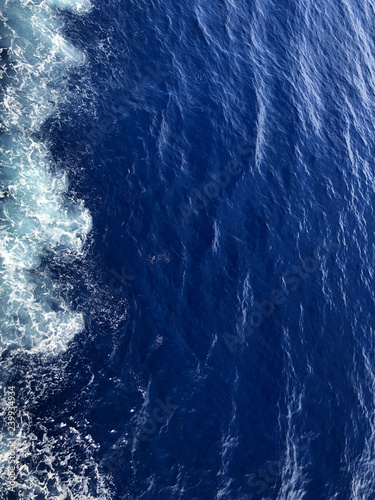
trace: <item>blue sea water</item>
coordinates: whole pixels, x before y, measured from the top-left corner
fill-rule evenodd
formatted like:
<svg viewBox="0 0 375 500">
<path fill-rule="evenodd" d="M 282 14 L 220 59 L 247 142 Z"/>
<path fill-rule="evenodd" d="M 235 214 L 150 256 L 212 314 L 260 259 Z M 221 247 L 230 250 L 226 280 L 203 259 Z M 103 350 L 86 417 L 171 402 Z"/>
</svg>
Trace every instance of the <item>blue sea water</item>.
<svg viewBox="0 0 375 500">
<path fill-rule="evenodd" d="M 1 0 L 0 265 L 0 492 L 3 499 L 224 500 L 375 499 L 374 207 L 375 7 L 370 1 L 237 1 L 50 0 Z"/>
</svg>

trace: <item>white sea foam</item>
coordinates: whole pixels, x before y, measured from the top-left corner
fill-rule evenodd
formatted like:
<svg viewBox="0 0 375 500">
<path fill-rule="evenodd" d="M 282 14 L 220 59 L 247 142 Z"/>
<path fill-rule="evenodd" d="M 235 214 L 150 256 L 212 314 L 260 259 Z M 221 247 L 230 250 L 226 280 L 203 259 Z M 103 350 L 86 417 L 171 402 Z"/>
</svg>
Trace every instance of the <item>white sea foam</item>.
<svg viewBox="0 0 375 500">
<path fill-rule="evenodd" d="M 2 96 L 0 104 L 1 127 L 0 132 L 0 351 L 2 372 L 8 369 L 3 357 L 9 352 L 14 360 L 14 354 L 23 352 L 38 353 L 51 360 L 51 356 L 65 351 L 73 337 L 84 328 L 84 318 L 72 309 L 60 283 L 45 264 L 48 255 L 48 261 L 66 265 L 83 258 L 91 225 L 91 217 L 83 202 L 66 197 L 68 182 L 66 173 L 53 165 L 47 144 L 41 140 L 40 128 L 56 111 L 68 94 L 64 84 L 66 75 L 72 68 L 85 63 L 85 56 L 63 38 L 60 9 L 70 9 L 80 13 L 88 11 L 91 5 L 85 0 L 4 0 L 0 15 L 0 31 Z M 5 424 L 0 435 L 0 494 L 5 494 L 12 487 L 8 472 L 12 463 L 12 448 L 17 450 L 16 474 L 20 498 L 103 498 L 108 497 L 90 450 L 94 444 L 73 428 L 70 436 L 51 438 L 45 435 L 41 444 L 35 445 L 35 436 L 30 435 L 27 419 L 27 407 L 15 410 L 18 417 L 14 443 L 10 442 L 9 427 Z M 74 472 L 62 461 L 75 450 L 74 440 L 85 444 L 81 451 L 82 467 Z M 90 474 L 95 474 L 98 486 L 93 497 L 89 488 Z M 45 468 L 44 480 L 34 469 L 35 462 Z M 6 422 L 7 406 L 3 399 L 0 409 Z M 38 375 L 28 374 L 32 378 Z"/>
<path fill-rule="evenodd" d="M 3 62 L 3 78 L 5 85 L 0 106 L 2 129 L 0 140 L 0 188 L 3 196 L 0 202 L 0 229 L 1 233 L 0 250 L 0 353 L 10 346 L 56 353 L 65 349 L 73 336 L 83 328 L 83 319 L 81 315 L 70 310 L 69 306 L 59 294 L 58 283 L 52 281 L 47 271 L 40 271 L 41 260 L 47 251 L 55 259 L 64 259 L 82 254 L 87 236 L 91 227 L 90 215 L 82 202 L 68 202 L 64 195 L 69 187 L 65 172 L 51 171 L 51 161 L 48 148 L 36 138 L 41 126 L 54 111 L 64 95 L 63 78 L 71 67 L 84 63 L 84 56 L 61 36 L 62 24 L 55 7 L 76 9 L 79 13 L 89 8 L 88 2 L 27 0 L 19 1 L 6 0 L 1 14 L 1 43 L 7 57 Z"/>
</svg>

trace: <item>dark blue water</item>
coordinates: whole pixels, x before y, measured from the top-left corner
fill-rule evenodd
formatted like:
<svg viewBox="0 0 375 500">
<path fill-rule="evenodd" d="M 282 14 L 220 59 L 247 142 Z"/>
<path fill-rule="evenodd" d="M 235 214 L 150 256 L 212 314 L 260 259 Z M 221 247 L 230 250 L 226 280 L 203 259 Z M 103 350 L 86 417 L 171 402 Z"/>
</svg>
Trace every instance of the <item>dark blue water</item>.
<svg viewBox="0 0 375 500">
<path fill-rule="evenodd" d="M 200 2 L 95 0 L 93 9 L 83 16 L 63 12 L 65 38 L 86 54 L 86 62 L 68 75 L 69 98 L 43 126 L 43 136 L 50 146 L 54 163 L 68 171 L 70 184 L 67 196 L 82 199 L 92 215 L 93 227 L 85 261 L 71 267 L 45 260 L 54 277 L 64 283 L 73 308 L 84 314 L 86 326 L 66 352 L 47 362 L 25 353 L 15 358 L 14 382 L 23 405 L 28 410 L 35 451 L 24 459 L 44 488 L 37 498 L 95 498 L 160 500 L 347 499 L 375 499 L 374 240 L 374 222 L 375 10 L 370 1 L 310 2 L 275 1 Z M 27 477 L 20 475 L 19 498 L 27 498 Z M 48 478 L 50 454 L 57 483 Z"/>
</svg>

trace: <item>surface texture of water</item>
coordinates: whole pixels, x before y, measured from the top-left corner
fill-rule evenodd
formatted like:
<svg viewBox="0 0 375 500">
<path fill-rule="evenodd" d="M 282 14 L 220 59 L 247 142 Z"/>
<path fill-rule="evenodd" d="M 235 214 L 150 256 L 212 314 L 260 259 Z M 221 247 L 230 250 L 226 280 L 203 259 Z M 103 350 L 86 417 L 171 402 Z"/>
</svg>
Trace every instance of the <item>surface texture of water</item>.
<svg viewBox="0 0 375 500">
<path fill-rule="evenodd" d="M 3 498 L 191 500 L 315 499 L 375 499 L 374 365 L 374 214 L 375 8 L 369 1 L 310 2 L 272 1 L 200 2 L 93 0 L 91 6 L 82 2 L 2 1 L 2 82 L 0 294 L 2 425 L 0 460 Z"/>
</svg>

